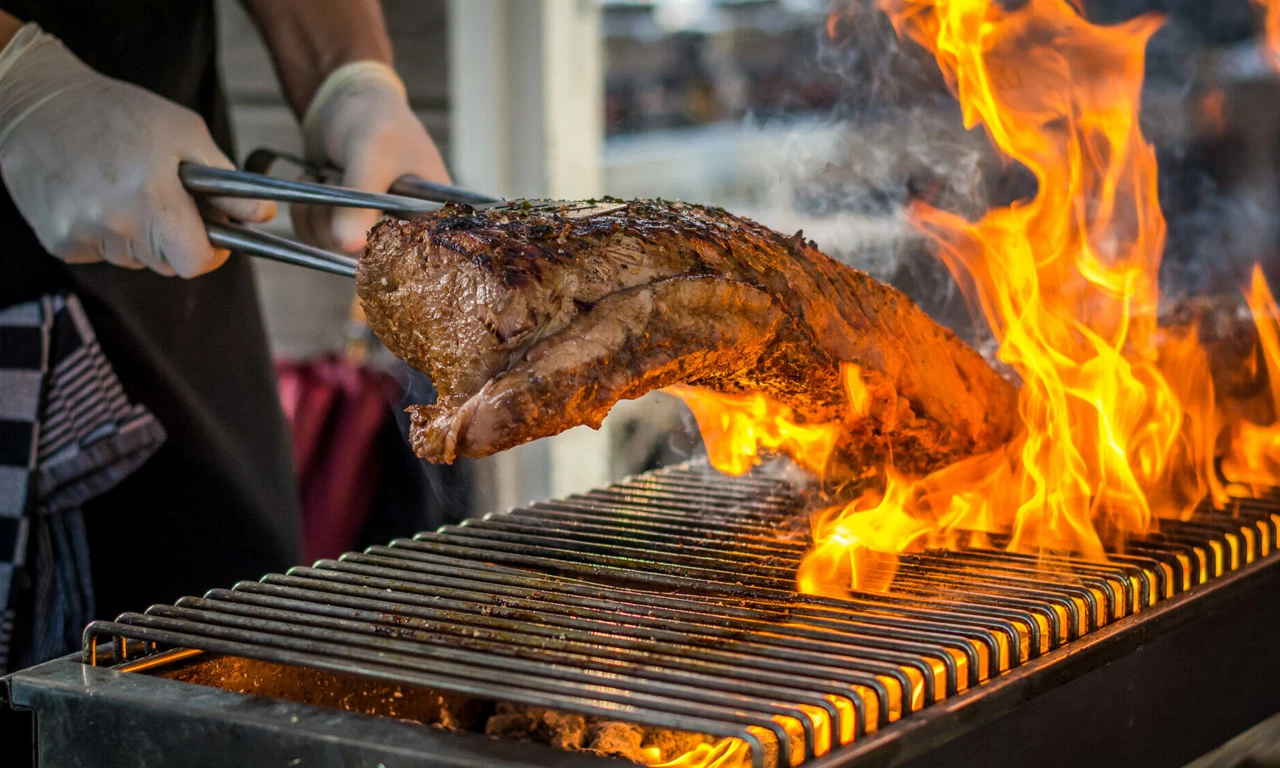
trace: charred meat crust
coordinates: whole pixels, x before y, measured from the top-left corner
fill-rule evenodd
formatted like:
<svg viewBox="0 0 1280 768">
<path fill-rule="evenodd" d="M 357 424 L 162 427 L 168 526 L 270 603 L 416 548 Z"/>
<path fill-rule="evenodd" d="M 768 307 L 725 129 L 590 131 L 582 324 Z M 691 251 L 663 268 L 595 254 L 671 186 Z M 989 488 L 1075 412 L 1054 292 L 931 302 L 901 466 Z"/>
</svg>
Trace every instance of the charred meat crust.
<svg viewBox="0 0 1280 768">
<path fill-rule="evenodd" d="M 902 470 L 926 469 L 999 444 L 1012 433 L 1016 420 L 1016 392 L 975 353 L 894 289 L 828 258 L 799 234 L 790 238 L 723 211 L 679 203 L 636 201 L 612 213 L 582 219 L 546 212 L 505 209 L 482 211 L 455 205 L 412 221 L 386 221 L 375 228 L 356 277 L 371 327 L 392 351 L 433 378 L 441 397 L 436 405 L 413 407 L 415 451 L 433 461 L 485 455 L 580 424 L 596 424 L 616 401 L 676 382 L 689 382 L 724 391 L 760 390 L 786 403 L 805 421 L 844 421 L 849 427 L 841 451 L 849 463 L 880 460 L 890 453 Z M 841 362 L 857 363 L 872 395 L 873 411 L 866 419 L 850 417 L 837 373 Z"/>
</svg>

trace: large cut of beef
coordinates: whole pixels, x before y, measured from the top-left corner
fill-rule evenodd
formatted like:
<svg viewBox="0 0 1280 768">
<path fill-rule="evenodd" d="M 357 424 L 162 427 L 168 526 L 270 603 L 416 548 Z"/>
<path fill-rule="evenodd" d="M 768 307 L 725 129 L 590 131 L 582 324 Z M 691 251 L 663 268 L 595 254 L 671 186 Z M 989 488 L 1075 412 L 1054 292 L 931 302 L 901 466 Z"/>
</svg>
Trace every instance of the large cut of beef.
<svg viewBox="0 0 1280 768">
<path fill-rule="evenodd" d="M 638 201 L 586 218 L 554 210 L 507 208 L 483 211 L 455 205 L 411 221 L 386 220 L 374 228 L 357 274 L 358 290 L 371 328 L 395 354 L 432 377 L 440 396 L 436 404 L 411 407 L 413 448 L 421 458 L 448 463 L 458 456 L 481 457 L 582 424 L 597 426 L 615 403 L 679 382 L 728 393 L 761 392 L 792 408 L 796 421 L 842 423 L 844 433 L 836 453 L 846 466 L 857 467 L 891 458 L 898 469 L 919 472 L 998 445 L 1009 437 L 1017 421 L 1015 389 L 954 334 L 938 325 L 898 291 L 825 256 L 799 234 L 789 237 L 720 210 L 682 203 Z M 865 417 L 850 407 L 840 363 L 855 363 L 872 398 Z"/>
</svg>

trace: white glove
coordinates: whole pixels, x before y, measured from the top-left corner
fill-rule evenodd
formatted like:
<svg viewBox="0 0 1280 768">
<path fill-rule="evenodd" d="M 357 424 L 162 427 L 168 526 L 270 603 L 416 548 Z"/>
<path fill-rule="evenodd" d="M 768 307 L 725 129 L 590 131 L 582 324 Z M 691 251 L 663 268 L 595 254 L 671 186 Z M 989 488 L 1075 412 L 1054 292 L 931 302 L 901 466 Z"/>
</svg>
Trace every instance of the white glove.
<svg viewBox="0 0 1280 768">
<path fill-rule="evenodd" d="M 132 269 L 149 268 L 163 275 L 193 277 L 219 267 L 229 254 L 210 245 L 196 202 L 182 187 L 177 172 L 180 160 L 223 168 L 234 168 L 213 141 L 203 120 L 194 112 L 139 87 L 98 74 L 74 56 L 60 41 L 28 23 L 0 53 L 0 173 L 17 207 L 48 252 L 68 263 L 79 264 L 104 261 Z M 213 215 L 254 222 L 268 221 L 276 212 L 273 202 L 228 199 L 208 199 Z"/>
<path fill-rule="evenodd" d="M 302 130 L 308 161 L 333 164 L 343 169 L 343 186 L 384 194 L 399 177 L 409 174 L 440 183 L 451 183 L 436 145 L 409 107 L 403 83 L 391 68 L 377 61 L 360 61 L 344 65 L 330 73 L 313 98 L 303 118 Z M 347 252 L 363 249 L 368 232 L 381 216 L 379 212 L 360 209 L 336 209 L 324 207 L 293 206 L 294 229 L 301 238 L 320 247 Z"/>
</svg>

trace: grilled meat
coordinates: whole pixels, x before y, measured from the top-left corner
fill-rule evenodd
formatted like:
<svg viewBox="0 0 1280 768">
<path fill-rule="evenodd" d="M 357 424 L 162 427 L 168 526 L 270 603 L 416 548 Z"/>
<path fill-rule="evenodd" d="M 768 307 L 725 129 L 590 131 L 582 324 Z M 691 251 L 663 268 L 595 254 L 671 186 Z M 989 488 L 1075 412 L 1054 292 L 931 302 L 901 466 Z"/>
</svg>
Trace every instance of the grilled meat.
<svg viewBox="0 0 1280 768">
<path fill-rule="evenodd" d="M 435 462 L 484 456 L 582 424 L 597 426 L 614 404 L 678 382 L 731 393 L 760 391 L 793 408 L 796 417 L 808 423 L 841 422 L 845 430 L 837 455 L 852 468 L 891 457 L 899 469 L 921 471 L 997 445 L 1010 436 L 1016 422 L 1015 388 L 996 374 L 976 352 L 930 319 L 901 293 L 827 257 L 799 234 L 791 238 L 720 210 L 679 203 L 637 201 L 609 214 L 580 218 L 543 211 L 489 210 L 452 206 L 411 221 L 386 220 L 374 228 L 357 274 L 358 290 L 371 328 L 395 354 L 431 376 L 440 395 L 436 405 L 411 407 L 413 447 L 419 456 Z M 871 396 L 871 411 L 865 418 L 851 412 L 840 370 L 841 362 L 857 364 Z"/>
</svg>

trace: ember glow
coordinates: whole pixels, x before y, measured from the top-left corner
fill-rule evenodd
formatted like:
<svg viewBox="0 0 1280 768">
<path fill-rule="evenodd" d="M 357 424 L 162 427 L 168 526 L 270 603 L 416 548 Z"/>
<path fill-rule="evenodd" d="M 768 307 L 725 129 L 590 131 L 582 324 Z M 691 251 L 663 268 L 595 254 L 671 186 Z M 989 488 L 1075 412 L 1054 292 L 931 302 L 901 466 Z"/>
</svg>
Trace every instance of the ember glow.
<svg viewBox="0 0 1280 768">
<path fill-rule="evenodd" d="M 1217 401 L 1207 356 L 1194 326 L 1163 328 L 1157 324 L 1158 274 L 1167 228 L 1157 197 L 1157 158 L 1138 126 L 1146 44 L 1162 20 L 1150 14 L 1113 27 L 1091 24 L 1070 0 L 1031 0 L 1011 11 L 995 0 L 877 0 L 899 34 L 931 51 L 961 106 L 966 128 L 982 126 L 1001 153 L 1032 171 L 1038 183 L 1036 196 L 990 211 L 976 223 L 920 202 L 910 207 L 909 220 L 932 240 L 936 251 L 999 341 L 998 358 L 1019 374 L 1021 431 L 1000 450 L 972 457 L 923 477 L 910 477 L 884 467 L 884 483 L 848 504 L 812 516 L 813 547 L 798 572 L 799 591 L 834 596 L 889 587 L 900 552 L 923 547 L 989 544 L 996 533 L 1010 550 L 1103 559 L 1132 536 L 1156 529 L 1160 518 L 1186 519 L 1203 499 L 1225 504 L 1228 491 L 1240 495 L 1280 481 L 1280 419 L 1263 425 L 1235 417 Z M 687 390 L 681 395 L 693 407 L 715 467 L 728 472 L 745 472 L 757 450 L 780 450 L 821 474 L 831 449 L 809 454 L 807 441 L 747 438 L 759 424 L 725 420 L 733 405 L 715 394 L 695 403 Z M 1271 414 L 1280 401 L 1280 333 L 1276 305 L 1259 271 L 1248 293 L 1271 386 Z M 854 367 L 850 399 L 867 407 Z M 1214 467 L 1221 456 L 1226 488 Z M 816 428 L 787 422 L 786 431 Z"/>
</svg>

